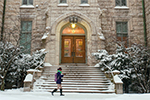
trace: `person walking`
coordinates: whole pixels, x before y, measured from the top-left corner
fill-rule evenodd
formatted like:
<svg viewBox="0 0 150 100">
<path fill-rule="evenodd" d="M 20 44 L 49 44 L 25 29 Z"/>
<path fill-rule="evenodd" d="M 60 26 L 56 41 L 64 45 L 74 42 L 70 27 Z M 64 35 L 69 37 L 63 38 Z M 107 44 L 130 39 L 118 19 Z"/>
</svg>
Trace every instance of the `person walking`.
<svg viewBox="0 0 150 100">
<path fill-rule="evenodd" d="M 57 81 L 56 79 L 57 88 L 52 91 L 51 93 L 53 96 L 55 91 L 56 92 L 59 88 L 60 90 L 60 96 L 64 96 L 64 94 L 62 94 L 62 85 L 61 87 L 62 77 L 65 75 L 63 74 L 62 73 L 62 68 L 60 66 L 57 70 Z"/>
</svg>

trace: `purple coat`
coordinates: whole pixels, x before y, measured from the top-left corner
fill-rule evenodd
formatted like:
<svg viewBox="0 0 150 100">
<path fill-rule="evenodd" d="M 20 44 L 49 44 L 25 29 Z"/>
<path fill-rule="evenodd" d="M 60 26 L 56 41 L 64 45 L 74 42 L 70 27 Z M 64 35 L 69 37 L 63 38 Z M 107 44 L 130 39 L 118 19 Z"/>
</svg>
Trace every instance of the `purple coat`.
<svg viewBox="0 0 150 100">
<path fill-rule="evenodd" d="M 61 73 L 59 72 L 57 72 L 57 79 L 56 84 L 61 84 L 61 78 L 65 75 L 61 75 Z"/>
</svg>

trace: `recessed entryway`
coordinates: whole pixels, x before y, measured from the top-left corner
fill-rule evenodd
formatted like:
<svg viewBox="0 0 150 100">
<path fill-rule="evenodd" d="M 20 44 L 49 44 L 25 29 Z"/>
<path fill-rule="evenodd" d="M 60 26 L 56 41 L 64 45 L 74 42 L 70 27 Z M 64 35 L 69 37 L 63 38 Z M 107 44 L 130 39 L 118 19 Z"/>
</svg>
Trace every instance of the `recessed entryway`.
<svg viewBox="0 0 150 100">
<path fill-rule="evenodd" d="M 62 35 L 61 40 L 61 63 L 86 63 L 86 41 L 85 43 L 86 39 L 86 29 L 80 24 L 76 24 L 74 28 L 73 29 L 70 23 L 66 25 L 62 28 L 61 33 L 62 34 L 61 37 Z"/>
</svg>

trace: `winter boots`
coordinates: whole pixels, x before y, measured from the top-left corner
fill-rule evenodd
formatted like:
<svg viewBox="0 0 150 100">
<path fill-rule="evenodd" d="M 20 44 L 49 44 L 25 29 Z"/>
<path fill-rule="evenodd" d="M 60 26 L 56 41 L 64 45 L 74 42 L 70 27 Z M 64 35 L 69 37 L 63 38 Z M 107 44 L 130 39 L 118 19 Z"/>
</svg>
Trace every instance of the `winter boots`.
<svg viewBox="0 0 150 100">
<path fill-rule="evenodd" d="M 64 96 L 64 94 L 62 94 L 62 89 L 60 89 L 60 96 Z"/>
<path fill-rule="evenodd" d="M 56 93 L 57 89 L 54 89 L 51 93 L 53 97 L 54 93 L 55 91 Z M 60 89 L 60 96 L 64 96 L 64 94 L 62 94 L 62 89 Z"/>
<path fill-rule="evenodd" d="M 54 89 L 51 93 L 53 96 L 54 94 L 53 93 L 57 91 L 57 89 Z"/>
</svg>

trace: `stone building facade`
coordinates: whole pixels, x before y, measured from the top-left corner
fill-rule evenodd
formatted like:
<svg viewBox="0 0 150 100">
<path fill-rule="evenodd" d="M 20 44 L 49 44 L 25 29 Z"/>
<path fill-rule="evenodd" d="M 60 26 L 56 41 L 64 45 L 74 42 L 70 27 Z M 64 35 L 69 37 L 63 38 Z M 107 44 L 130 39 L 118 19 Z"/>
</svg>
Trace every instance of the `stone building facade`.
<svg viewBox="0 0 150 100">
<path fill-rule="evenodd" d="M 3 1 L 0 1 L 0 33 L 1 31 L 2 24 L 2 20 L 3 8 Z"/>
<path fill-rule="evenodd" d="M 147 40 L 148 46 L 150 46 L 150 1 L 149 0 L 145 0 L 145 10 L 146 18 L 146 22 L 147 36 L 148 37 Z"/>
<path fill-rule="evenodd" d="M 45 48 L 48 52 L 46 56 L 45 62 L 50 63 L 54 65 L 57 65 L 62 63 L 63 56 L 63 52 L 67 52 L 66 54 L 75 56 L 76 52 L 69 51 L 63 48 L 65 39 L 63 40 L 64 37 L 67 38 L 67 36 L 75 38 L 78 36 L 77 38 L 82 36 L 84 41 L 82 41 L 84 44 L 84 59 L 83 63 L 90 65 L 94 64 L 92 54 L 93 53 L 100 49 L 105 49 L 111 53 L 114 51 L 116 45 L 112 43 L 117 34 L 117 38 L 122 41 L 126 41 L 127 46 L 129 46 L 133 43 L 139 43 L 144 44 L 143 16 L 142 9 L 142 0 L 124 0 L 126 3 L 116 3 L 116 0 L 32 0 L 33 2 L 22 2 L 25 0 L 7 0 L 6 14 L 5 21 L 5 32 L 7 33 L 15 30 L 15 37 L 19 39 L 20 35 L 20 30 L 23 34 L 23 24 L 28 26 L 27 30 L 29 31 L 30 35 L 27 36 L 32 40 L 29 46 L 31 50 L 31 53 L 36 50 Z M 71 22 L 70 21 L 71 18 L 77 18 L 77 23 L 78 29 L 84 30 L 84 34 L 63 34 L 64 30 L 70 27 Z M 148 2 L 146 6 L 147 8 L 147 17 L 149 17 L 149 7 Z M 147 19 L 147 23 L 149 26 L 150 22 Z M 15 39 L 12 38 L 12 42 L 15 42 Z M 148 34 L 150 30 L 148 28 Z M 145 0 L 147 2 L 150 0 Z M 70 59 L 75 59 L 74 57 Z M 70 62 L 74 63 L 75 61 Z M 118 0 L 119 2 L 122 0 Z M 63 49 L 67 51 L 63 51 Z M 78 49 L 73 49 L 76 50 Z"/>
</svg>

